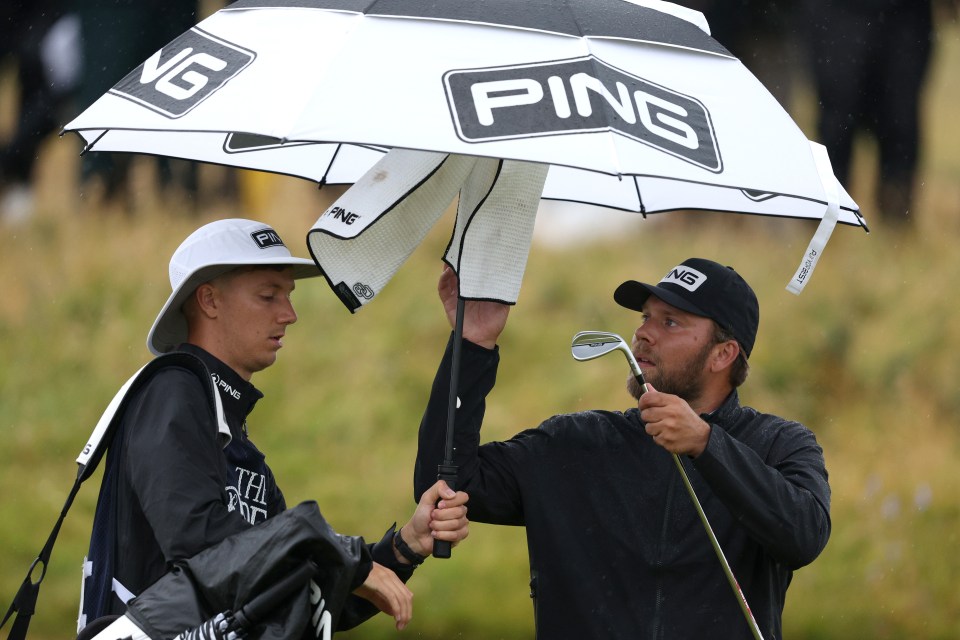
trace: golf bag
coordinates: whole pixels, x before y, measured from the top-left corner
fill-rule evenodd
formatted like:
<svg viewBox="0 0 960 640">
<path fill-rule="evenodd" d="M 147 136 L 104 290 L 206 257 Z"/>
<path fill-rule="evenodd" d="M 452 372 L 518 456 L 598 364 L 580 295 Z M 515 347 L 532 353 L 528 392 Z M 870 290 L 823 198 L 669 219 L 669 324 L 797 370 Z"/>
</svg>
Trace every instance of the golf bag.
<svg viewBox="0 0 960 640">
<path fill-rule="evenodd" d="M 234 535 L 186 560 L 177 562 L 173 569 L 129 602 L 126 614 L 92 621 L 77 640 L 240 640 L 292 640 L 311 638 L 329 640 L 340 619 L 355 574 L 365 549 L 362 538 L 340 536 L 324 521 L 315 502 L 304 502 L 252 528 Z"/>
</svg>

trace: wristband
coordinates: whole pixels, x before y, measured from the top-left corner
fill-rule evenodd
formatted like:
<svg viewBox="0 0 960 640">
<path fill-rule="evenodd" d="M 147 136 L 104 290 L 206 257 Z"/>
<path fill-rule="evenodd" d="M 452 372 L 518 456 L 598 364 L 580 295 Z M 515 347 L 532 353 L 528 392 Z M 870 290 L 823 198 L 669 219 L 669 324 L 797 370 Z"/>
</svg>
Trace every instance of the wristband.
<svg viewBox="0 0 960 640">
<path fill-rule="evenodd" d="M 418 554 L 414 551 L 408 545 L 403 539 L 401 535 L 401 529 L 398 529 L 395 533 L 393 539 L 393 544 L 403 557 L 415 567 L 417 567 L 425 561 L 425 556 Z"/>
</svg>

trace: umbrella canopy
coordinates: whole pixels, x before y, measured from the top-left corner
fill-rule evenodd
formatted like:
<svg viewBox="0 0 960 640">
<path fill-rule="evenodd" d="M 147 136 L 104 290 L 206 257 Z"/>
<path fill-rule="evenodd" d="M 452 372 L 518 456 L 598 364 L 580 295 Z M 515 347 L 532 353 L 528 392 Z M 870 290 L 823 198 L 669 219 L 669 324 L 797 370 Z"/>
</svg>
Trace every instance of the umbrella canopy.
<svg viewBox="0 0 960 640">
<path fill-rule="evenodd" d="M 794 290 L 801 289 L 835 222 L 866 227 L 857 206 L 833 176 L 829 162 L 755 77 L 712 37 L 701 13 L 656 0 L 525 1 L 417 0 L 237 0 L 161 49 L 66 127 L 82 135 L 89 150 L 153 153 L 296 175 L 321 182 L 353 183 L 391 147 L 550 165 L 541 190 L 541 197 L 600 205 L 644 214 L 681 209 L 702 209 L 828 220 L 794 280 Z"/>
</svg>

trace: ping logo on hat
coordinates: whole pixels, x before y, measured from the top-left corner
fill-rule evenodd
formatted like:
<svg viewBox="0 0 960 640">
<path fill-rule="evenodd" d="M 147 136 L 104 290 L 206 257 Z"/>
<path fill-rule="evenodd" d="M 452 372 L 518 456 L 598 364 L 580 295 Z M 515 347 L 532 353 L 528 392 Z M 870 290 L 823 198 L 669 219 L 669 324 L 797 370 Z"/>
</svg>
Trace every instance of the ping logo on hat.
<svg viewBox="0 0 960 640">
<path fill-rule="evenodd" d="M 697 290 L 707 279 L 706 275 L 699 271 L 690 267 L 681 264 L 669 271 L 660 281 L 660 283 L 669 283 L 678 285 L 692 292 Z"/>
<path fill-rule="evenodd" d="M 269 227 L 253 232 L 250 235 L 256 243 L 261 249 L 266 249 L 275 246 L 285 246 L 278 234 L 271 228 Z"/>
</svg>

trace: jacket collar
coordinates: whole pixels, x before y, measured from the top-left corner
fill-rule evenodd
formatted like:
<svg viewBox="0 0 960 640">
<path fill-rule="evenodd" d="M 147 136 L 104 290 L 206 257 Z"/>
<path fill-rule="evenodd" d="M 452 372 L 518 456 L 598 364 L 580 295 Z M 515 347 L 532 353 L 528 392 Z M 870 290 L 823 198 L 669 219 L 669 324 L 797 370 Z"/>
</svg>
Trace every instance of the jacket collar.
<svg viewBox="0 0 960 640">
<path fill-rule="evenodd" d="M 193 344 L 183 343 L 177 349 L 196 356 L 203 362 L 210 372 L 222 402 L 227 422 L 236 437 L 238 429 L 245 431 L 245 420 L 247 416 L 253 409 L 256 402 L 264 396 L 253 384 L 245 380 L 231 368 L 223 362 L 205 350 Z"/>
<path fill-rule="evenodd" d="M 712 412 L 700 415 L 707 422 L 719 424 L 723 426 L 730 423 L 735 420 L 741 409 L 737 390 L 733 389 L 720 406 Z"/>
</svg>

